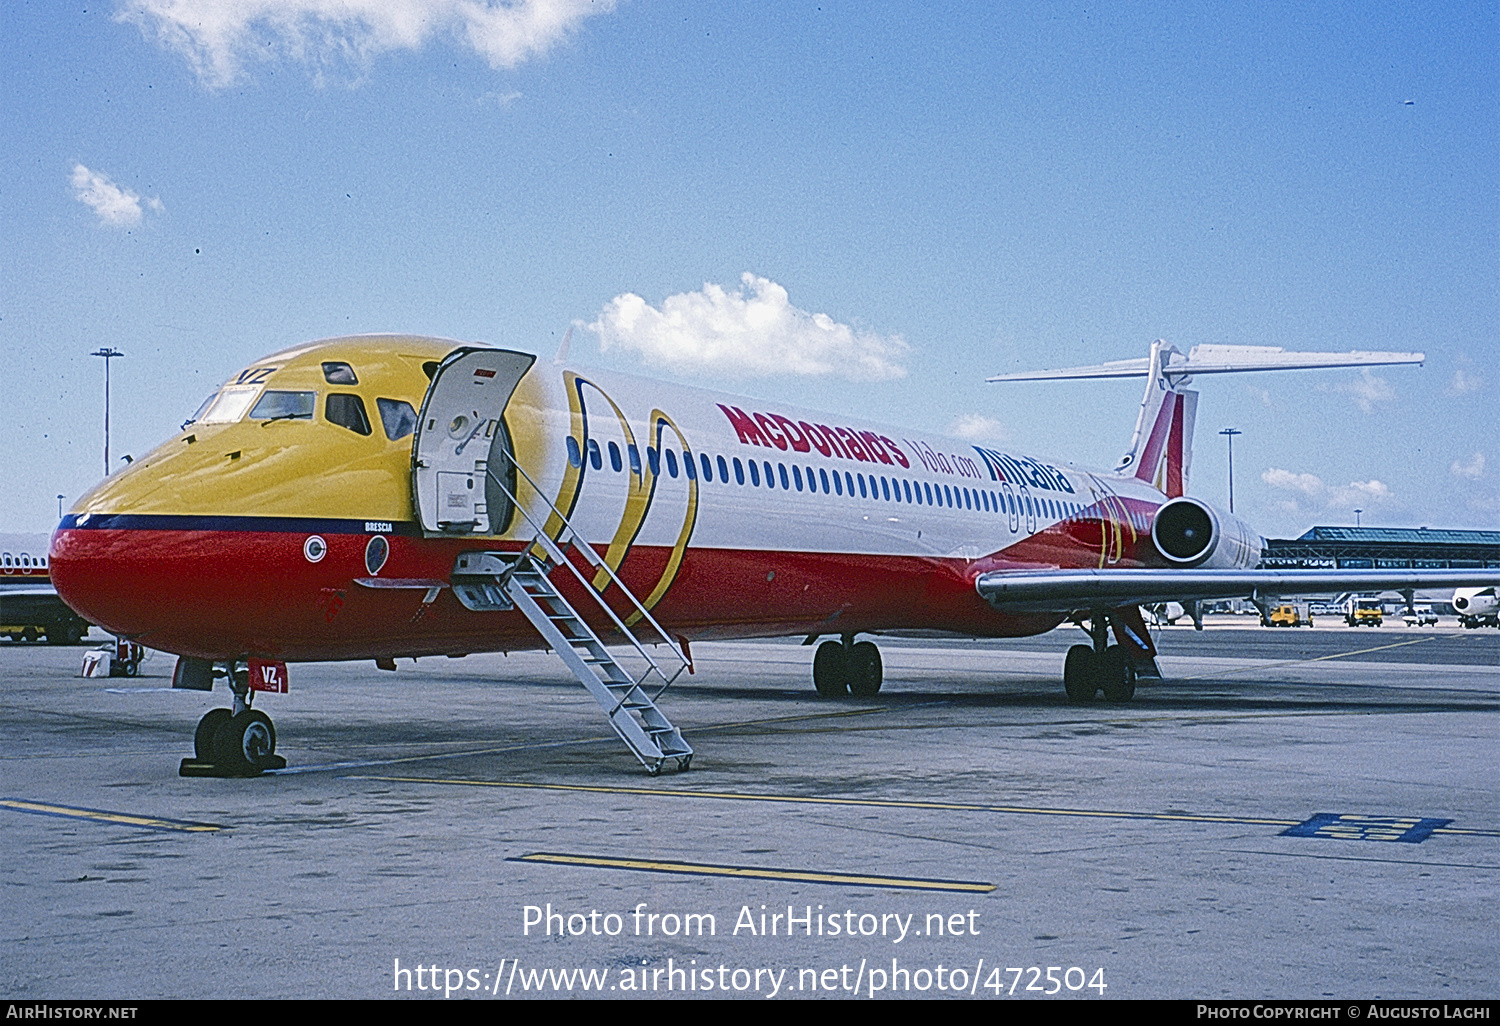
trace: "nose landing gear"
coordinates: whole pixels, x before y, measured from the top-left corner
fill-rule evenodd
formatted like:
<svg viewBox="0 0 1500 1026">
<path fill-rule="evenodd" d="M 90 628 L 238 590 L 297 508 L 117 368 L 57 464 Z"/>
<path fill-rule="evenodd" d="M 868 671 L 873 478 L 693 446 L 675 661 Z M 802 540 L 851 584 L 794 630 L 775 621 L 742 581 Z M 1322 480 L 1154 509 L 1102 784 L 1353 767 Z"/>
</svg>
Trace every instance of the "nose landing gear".
<svg viewBox="0 0 1500 1026">
<path fill-rule="evenodd" d="M 252 709 L 253 692 L 249 686 L 249 670 L 238 666 L 230 668 L 207 667 L 210 678 L 224 676 L 228 678 L 234 701 L 234 708 L 215 708 L 206 713 L 199 722 L 194 736 L 195 758 L 182 760 L 179 772 L 184 777 L 233 777 L 254 776 L 267 770 L 284 768 L 287 760 L 275 754 L 276 732 L 270 717 L 261 711 Z M 194 667 L 198 675 L 203 675 L 205 667 Z"/>
</svg>

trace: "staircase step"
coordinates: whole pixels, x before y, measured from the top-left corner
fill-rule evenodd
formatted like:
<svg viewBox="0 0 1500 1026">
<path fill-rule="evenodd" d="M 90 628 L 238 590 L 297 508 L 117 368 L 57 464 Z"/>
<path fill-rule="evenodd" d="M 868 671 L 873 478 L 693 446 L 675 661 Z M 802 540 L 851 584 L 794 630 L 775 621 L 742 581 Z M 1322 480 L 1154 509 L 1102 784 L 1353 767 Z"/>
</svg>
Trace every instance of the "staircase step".
<svg viewBox="0 0 1500 1026">
<path fill-rule="evenodd" d="M 507 568 L 501 555 L 486 553 L 478 558 L 479 571 L 469 570 L 467 575 L 456 573 L 455 587 L 467 588 L 466 595 L 482 594 L 486 604 L 501 608 L 510 605 L 528 617 L 549 647 L 565 662 L 605 711 L 613 728 L 641 763 L 654 775 L 668 757 L 677 759 L 679 768 L 686 768 L 694 752 L 640 683 L 654 673 L 665 683 L 669 680 L 648 656 L 647 668 L 637 680 L 604 644 L 599 636 L 554 586 L 548 574 L 552 566 L 528 554 L 516 555 Z M 602 607 L 604 600 L 590 589 L 586 589 Z M 505 570 L 488 576 L 503 566 Z"/>
</svg>

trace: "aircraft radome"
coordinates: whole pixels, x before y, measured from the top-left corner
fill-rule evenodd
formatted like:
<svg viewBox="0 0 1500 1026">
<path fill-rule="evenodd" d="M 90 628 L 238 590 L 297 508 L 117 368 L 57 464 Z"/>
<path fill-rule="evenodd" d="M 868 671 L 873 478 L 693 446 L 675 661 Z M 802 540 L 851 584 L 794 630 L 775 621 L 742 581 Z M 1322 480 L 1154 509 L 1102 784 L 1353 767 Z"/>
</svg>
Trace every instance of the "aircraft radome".
<svg viewBox="0 0 1500 1026">
<path fill-rule="evenodd" d="M 816 643 L 811 676 L 821 695 L 874 695 L 882 684 L 881 654 L 863 635 L 920 628 L 981 637 L 1031 636 L 1074 621 L 1092 638 L 1067 652 L 1063 685 L 1073 702 L 1131 699 L 1137 675 L 1158 673 L 1140 604 L 1299 591 L 1495 585 L 1482 571 L 1257 571 L 1263 540 L 1243 522 L 1187 494 L 1197 393 L 1182 388 L 1196 374 L 1420 362 L 1421 354 L 1300 354 L 1262 347 L 1199 346 L 1186 356 L 1158 341 L 1148 358 L 1013 378 L 1145 376 L 1146 390 L 1132 441 L 1115 469 L 1095 470 L 862 420 L 551 362 L 523 353 L 413 336 L 373 335 L 319 341 L 266 357 L 226 381 L 172 439 L 99 484 L 63 519 L 52 540 L 50 567 L 57 592 L 88 621 L 178 658 L 173 686 L 205 690 L 225 679 L 234 703 L 204 716 L 182 773 L 251 773 L 279 765 L 272 721 L 251 703 L 257 691 L 286 691 L 288 662 L 361 659 L 392 670 L 398 658 L 551 647 L 598 700 L 614 729 L 649 770 L 688 765 L 693 751 L 654 701 L 690 661 L 692 641 L 797 635 Z"/>
</svg>

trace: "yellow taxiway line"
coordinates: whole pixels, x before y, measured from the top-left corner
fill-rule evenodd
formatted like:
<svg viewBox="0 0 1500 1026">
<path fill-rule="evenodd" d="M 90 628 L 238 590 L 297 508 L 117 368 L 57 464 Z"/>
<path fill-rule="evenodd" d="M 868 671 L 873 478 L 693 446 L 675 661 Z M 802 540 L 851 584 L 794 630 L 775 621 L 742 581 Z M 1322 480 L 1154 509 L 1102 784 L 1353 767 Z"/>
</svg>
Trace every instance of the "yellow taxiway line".
<svg viewBox="0 0 1500 1026">
<path fill-rule="evenodd" d="M 396 783 L 429 784 L 483 788 L 556 791 L 692 799 L 742 801 L 841 807 L 890 808 L 936 811 L 956 811 L 1165 822 L 1291 827 L 1301 824 L 1306 818 L 1297 819 L 1182 813 L 1160 813 L 1117 810 L 1078 809 L 976 803 L 783 795 L 749 792 L 718 792 L 665 788 L 542 783 L 453 778 L 410 777 L 375 775 L 351 775 L 344 778 Z M 1434 828 L 1433 834 L 1491 837 L 1500 837 L 1500 831 L 1449 827 Z"/>
<path fill-rule="evenodd" d="M 65 806 L 15 799 L 0 799 L 0 807 L 28 813 L 152 829 L 195 833 L 216 832 L 225 829 L 219 825 L 134 815 L 109 811 Z"/>
<path fill-rule="evenodd" d="M 440 785 L 621 794 L 692 799 L 728 800 L 825 806 L 893 808 L 940 811 L 958 811 L 1160 821 L 1239 824 L 1289 827 L 1301 823 L 1302 819 L 1290 819 L 1055 808 L 973 803 L 888 799 L 837 798 L 752 793 L 696 791 L 669 788 L 659 789 L 639 787 L 538 783 L 510 781 L 365 775 L 347 778 L 387 782 L 434 784 Z"/>
<path fill-rule="evenodd" d="M 818 872 L 745 866 L 738 866 L 539 852 L 512 858 L 506 861 L 590 867 L 676 874 L 834 884 L 899 889 L 935 890 L 949 892 L 988 893 L 997 889 L 993 883 Z"/>
<path fill-rule="evenodd" d="M 1436 636 L 1421 638 L 1345 652 L 1334 653 L 1318 657 L 1272 662 L 1251 666 L 1188 677 L 1174 677 L 1173 681 L 1182 681 L 1212 679 L 1229 674 L 1244 673 L 1343 658 L 1423 643 L 1436 640 Z"/>
</svg>

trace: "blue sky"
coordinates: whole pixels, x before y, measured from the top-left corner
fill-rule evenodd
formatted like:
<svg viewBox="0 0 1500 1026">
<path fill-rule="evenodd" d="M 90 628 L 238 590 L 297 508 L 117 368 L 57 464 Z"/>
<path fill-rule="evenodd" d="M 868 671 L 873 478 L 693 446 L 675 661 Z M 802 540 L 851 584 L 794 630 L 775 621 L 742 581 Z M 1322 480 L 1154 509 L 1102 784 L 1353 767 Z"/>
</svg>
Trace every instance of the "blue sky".
<svg viewBox="0 0 1500 1026">
<path fill-rule="evenodd" d="M 225 376 L 260 356 L 306 339 L 363 331 L 411 331 L 552 353 L 571 323 L 575 359 L 926 429 L 966 431 L 1021 451 L 1108 467 L 1129 441 L 1139 383 L 984 384 L 995 373 L 1143 356 L 1152 340 L 1427 352 L 1426 367 L 1261 375 L 1203 380 L 1192 492 L 1225 503 L 1224 426 L 1236 426 L 1236 510 L 1267 536 L 1291 536 L 1318 522 L 1420 526 L 1500 527 L 1500 301 L 1500 15 L 1495 4 L 919 4 L 389 0 L 149 0 L 61 5 L 8 0 L 0 10 L 0 393 L 0 530 L 41 531 L 101 473 L 102 362 L 87 353 L 115 346 L 112 452 L 141 453 L 166 437 Z"/>
</svg>

